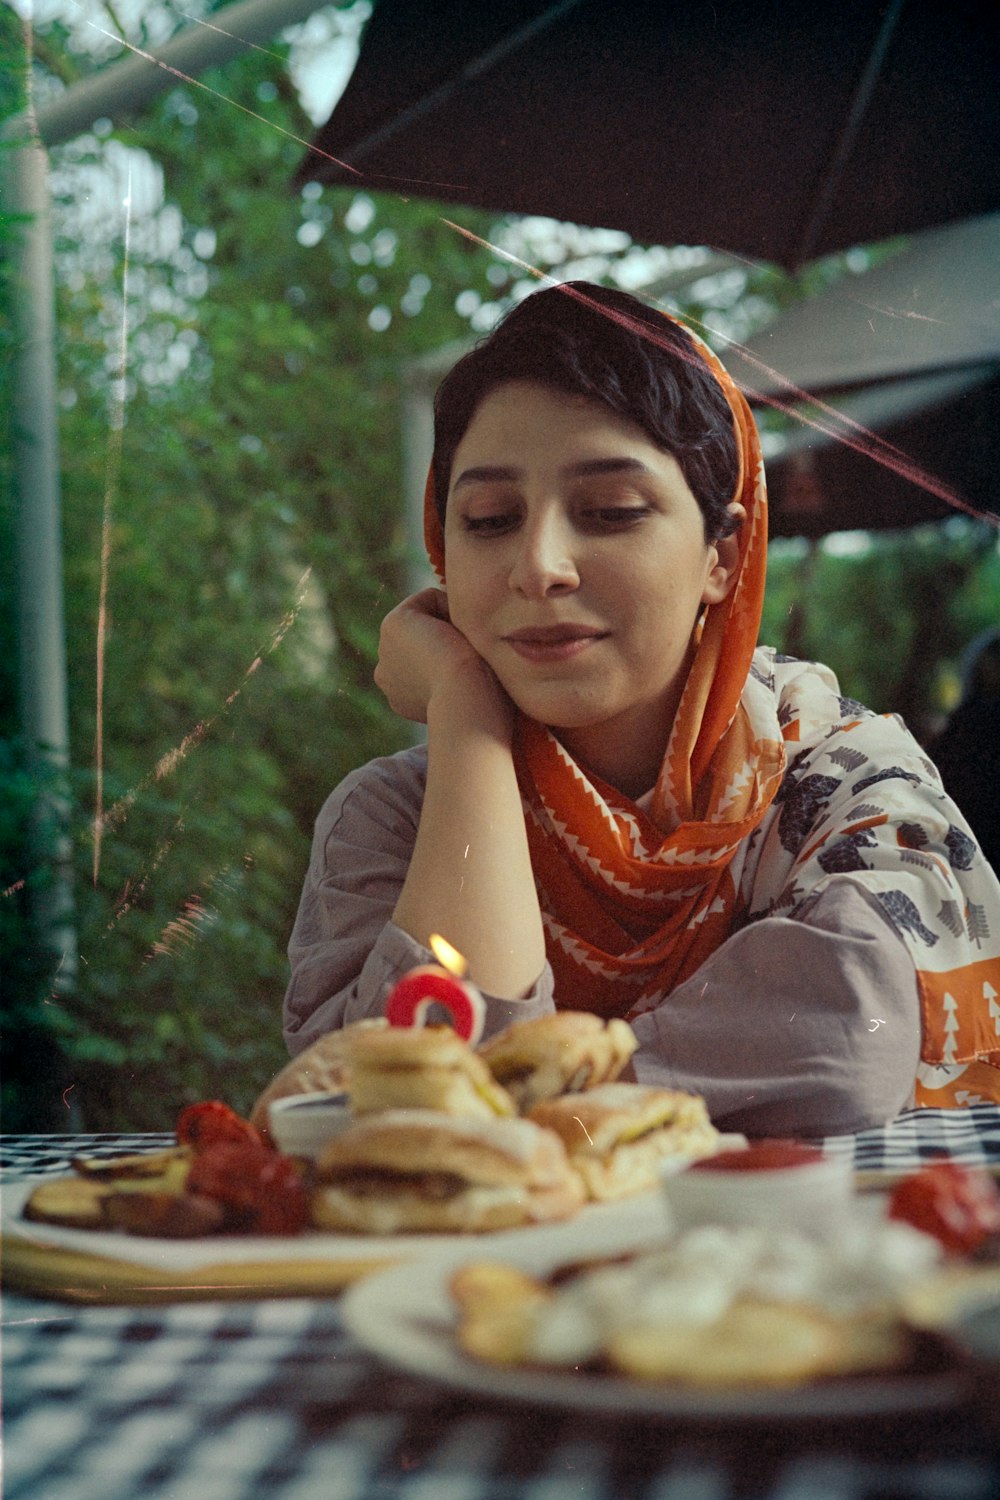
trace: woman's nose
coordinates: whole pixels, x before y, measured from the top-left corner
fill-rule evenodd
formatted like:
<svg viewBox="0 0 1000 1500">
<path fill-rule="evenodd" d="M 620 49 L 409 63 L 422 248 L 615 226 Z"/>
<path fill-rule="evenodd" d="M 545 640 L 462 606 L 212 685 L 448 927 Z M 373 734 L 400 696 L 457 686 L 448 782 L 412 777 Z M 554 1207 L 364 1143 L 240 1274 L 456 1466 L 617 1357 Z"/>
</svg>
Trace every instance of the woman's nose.
<svg viewBox="0 0 1000 1500">
<path fill-rule="evenodd" d="M 554 593 L 569 592 L 579 586 L 579 576 L 571 536 L 568 529 L 554 517 L 525 525 L 517 537 L 517 548 L 510 572 L 510 588 L 526 597 L 542 598 Z"/>
</svg>

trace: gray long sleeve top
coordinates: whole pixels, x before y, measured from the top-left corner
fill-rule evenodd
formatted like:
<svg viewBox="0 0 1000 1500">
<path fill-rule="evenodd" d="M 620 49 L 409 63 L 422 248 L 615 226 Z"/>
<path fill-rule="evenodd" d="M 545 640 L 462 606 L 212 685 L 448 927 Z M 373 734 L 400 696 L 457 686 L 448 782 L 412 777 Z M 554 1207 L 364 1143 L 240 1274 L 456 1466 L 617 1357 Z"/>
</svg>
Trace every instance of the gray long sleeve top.
<svg viewBox="0 0 1000 1500">
<path fill-rule="evenodd" d="M 889 1120 L 910 1101 L 922 1040 L 915 968 L 906 948 L 874 899 L 854 883 L 833 881 L 792 916 L 769 916 L 729 936 L 693 976 L 632 1024 L 640 1043 L 632 1064 L 638 1080 L 702 1094 L 715 1124 L 755 1135 L 816 1136 L 851 1132 Z M 426 749 L 419 747 L 370 762 L 347 777 L 326 802 L 317 820 L 309 867 L 289 948 L 292 976 L 285 1000 L 285 1037 L 292 1055 L 348 1022 L 381 1014 L 386 996 L 402 973 L 433 956 L 393 923 L 392 916 L 412 855 L 425 788 Z M 517 1001 L 486 995 L 486 1035 L 554 1008 L 552 972 L 547 965 L 529 996 Z"/>
</svg>

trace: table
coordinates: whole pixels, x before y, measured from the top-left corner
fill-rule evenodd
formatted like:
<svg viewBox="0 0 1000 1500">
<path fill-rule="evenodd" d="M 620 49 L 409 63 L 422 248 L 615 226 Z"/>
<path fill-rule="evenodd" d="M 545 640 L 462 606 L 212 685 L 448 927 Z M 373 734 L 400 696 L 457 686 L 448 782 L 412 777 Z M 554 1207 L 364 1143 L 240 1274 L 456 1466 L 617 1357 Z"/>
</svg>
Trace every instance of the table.
<svg viewBox="0 0 1000 1500">
<path fill-rule="evenodd" d="M 478 1400 L 388 1370 L 369 1357 L 342 1329 L 335 1300 L 297 1298 L 137 1307 L 85 1306 L 8 1294 L 3 1301 L 5 1500 L 334 1500 L 994 1500 L 1000 1492 L 1000 1450 L 966 1409 L 933 1416 L 800 1429 L 719 1427 L 605 1419 Z M 851 1156 L 859 1170 L 908 1170 L 941 1151 L 968 1162 L 1000 1163 L 1000 1107 L 976 1104 L 963 1111 L 914 1111 L 882 1130 L 826 1140 L 825 1150 Z M 2 1178 L 65 1170 L 72 1153 L 108 1154 L 167 1145 L 168 1135 L 25 1136 L 0 1140 Z"/>
</svg>

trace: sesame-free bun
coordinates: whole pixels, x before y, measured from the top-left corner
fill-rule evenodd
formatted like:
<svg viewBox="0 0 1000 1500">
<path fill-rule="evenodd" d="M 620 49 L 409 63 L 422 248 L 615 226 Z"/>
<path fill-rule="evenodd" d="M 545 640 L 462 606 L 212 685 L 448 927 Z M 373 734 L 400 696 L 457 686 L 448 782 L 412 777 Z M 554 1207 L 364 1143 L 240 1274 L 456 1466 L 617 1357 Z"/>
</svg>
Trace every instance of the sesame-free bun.
<svg viewBox="0 0 1000 1500">
<path fill-rule="evenodd" d="M 516 1115 L 515 1103 L 495 1079 L 487 1065 L 449 1025 L 436 1026 L 367 1028 L 344 1034 L 341 1050 L 352 1113 L 359 1116 L 399 1108 L 436 1110 L 447 1114 L 489 1118 Z"/>
<path fill-rule="evenodd" d="M 603 1020 L 590 1012 L 565 1010 L 526 1021 L 514 1023 L 479 1047 L 479 1055 L 487 1062 L 494 1076 L 514 1098 L 522 1113 L 526 1113 L 538 1100 L 595 1088 L 618 1077 L 638 1044 L 631 1027 L 622 1019 Z"/>
<path fill-rule="evenodd" d="M 312 1218 L 320 1228 L 378 1234 L 409 1232 L 481 1232 L 569 1217 L 581 1204 L 585 1197 L 579 1177 L 570 1168 L 561 1139 L 534 1123 L 523 1119 L 480 1119 L 449 1116 L 435 1110 L 401 1109 L 363 1117 L 329 1145 L 317 1165 Z"/>
<path fill-rule="evenodd" d="M 709 1119 L 703 1098 L 685 1092 L 625 1082 L 613 1082 L 583 1093 L 540 1101 L 530 1111 L 529 1119 L 560 1135 L 572 1165 L 584 1182 L 590 1199 L 606 1200 L 631 1195 L 656 1185 L 663 1162 L 671 1157 L 704 1157 L 717 1151 L 718 1134 Z"/>
</svg>

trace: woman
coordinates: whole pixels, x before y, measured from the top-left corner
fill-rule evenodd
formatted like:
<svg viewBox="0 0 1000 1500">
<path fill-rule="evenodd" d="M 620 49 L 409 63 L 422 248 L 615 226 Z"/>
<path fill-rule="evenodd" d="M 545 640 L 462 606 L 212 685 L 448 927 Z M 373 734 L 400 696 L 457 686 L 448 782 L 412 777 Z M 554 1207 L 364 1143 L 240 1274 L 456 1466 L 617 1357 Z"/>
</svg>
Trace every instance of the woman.
<svg viewBox="0 0 1000 1500">
<path fill-rule="evenodd" d="M 635 1077 L 704 1094 L 715 1123 L 756 1133 L 845 1133 L 889 1119 L 910 1102 L 956 1104 L 975 1097 L 1000 1098 L 1000 1051 L 989 1005 L 1000 984 L 1000 890 L 930 765 L 901 723 L 844 698 L 828 669 L 756 649 L 765 568 L 766 504 L 759 441 L 747 406 L 713 355 L 675 322 L 621 292 L 573 282 L 531 295 L 445 378 L 436 400 L 435 453 L 427 492 L 426 541 L 443 586 L 409 597 L 384 620 L 375 680 L 399 715 L 427 724 L 427 745 L 365 765 L 338 788 L 321 812 L 291 949 L 285 1037 L 298 1058 L 279 1079 L 280 1092 L 314 1086 L 322 1077 L 323 1034 L 380 1011 L 391 983 L 427 956 L 427 935 L 440 931 L 468 957 L 472 979 L 487 993 L 487 1032 L 558 1006 L 628 1017 L 638 1037 Z"/>
</svg>

